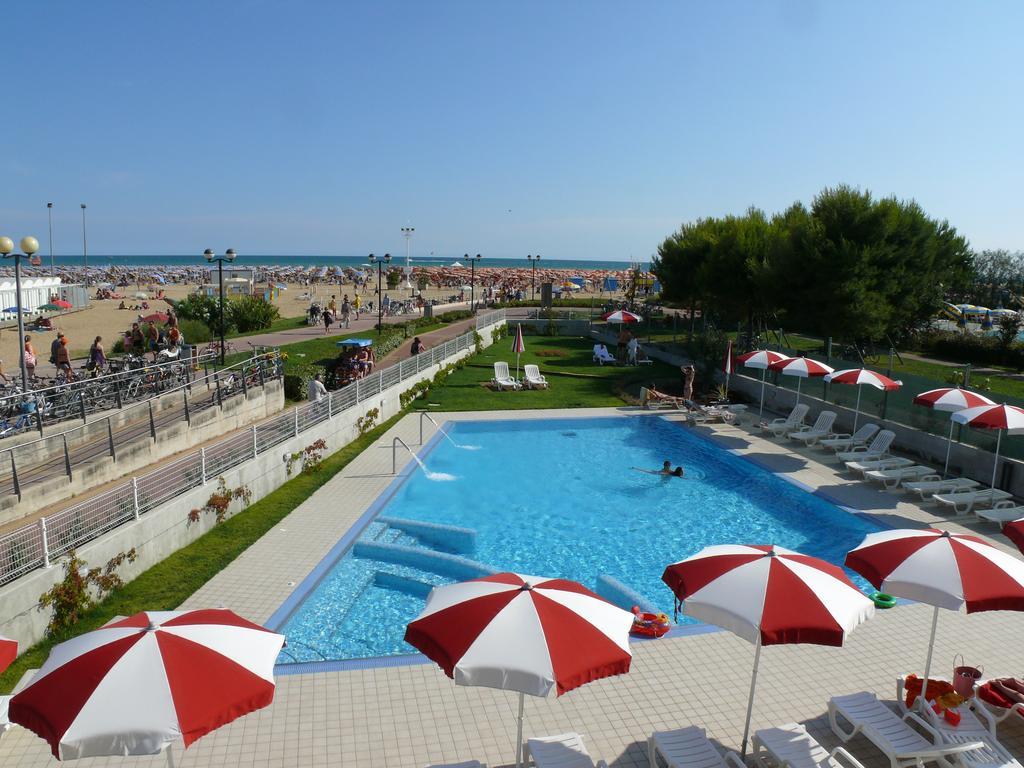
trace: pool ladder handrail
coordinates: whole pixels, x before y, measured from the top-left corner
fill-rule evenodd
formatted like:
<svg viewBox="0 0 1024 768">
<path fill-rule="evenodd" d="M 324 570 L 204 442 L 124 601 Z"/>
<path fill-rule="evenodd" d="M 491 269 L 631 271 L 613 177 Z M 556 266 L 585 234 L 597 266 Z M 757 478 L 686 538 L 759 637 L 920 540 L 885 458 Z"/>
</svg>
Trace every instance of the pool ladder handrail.
<svg viewBox="0 0 1024 768">
<path fill-rule="evenodd" d="M 414 459 L 416 458 L 415 454 L 407 444 L 400 437 L 394 436 L 392 444 L 392 452 L 393 464 L 392 475 L 397 474 L 397 468 L 396 453 L 398 444 L 402 444 Z"/>
<path fill-rule="evenodd" d="M 430 417 L 429 413 L 425 411 L 419 411 L 419 444 L 423 446 L 423 421 L 424 417 L 432 423 L 438 431 L 440 429 L 440 425 Z"/>
</svg>

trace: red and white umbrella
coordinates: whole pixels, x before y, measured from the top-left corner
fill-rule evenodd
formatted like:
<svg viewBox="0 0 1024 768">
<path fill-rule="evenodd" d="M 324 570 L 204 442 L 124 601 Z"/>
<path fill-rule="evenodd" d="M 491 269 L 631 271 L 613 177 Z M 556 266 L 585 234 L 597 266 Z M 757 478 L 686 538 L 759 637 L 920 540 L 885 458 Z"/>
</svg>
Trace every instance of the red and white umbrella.
<svg viewBox="0 0 1024 768">
<path fill-rule="evenodd" d="M 1024 554 L 1024 518 L 1006 523 L 1003 527 L 1002 531 L 1017 547 Z"/>
<path fill-rule="evenodd" d="M 933 605 L 934 611 L 924 679 L 929 675 L 940 607 L 955 611 L 965 606 L 968 613 L 992 610 L 1024 610 L 1024 562 L 1000 550 L 976 536 L 928 528 L 924 529 L 895 529 L 867 535 L 860 545 L 848 553 L 845 562 L 848 567 L 858 572 L 882 592 Z"/>
<path fill-rule="evenodd" d="M 405 641 L 422 651 L 460 685 L 489 687 L 519 692 L 519 736 L 517 742 L 517 766 L 521 761 L 524 694 L 546 697 L 553 688 L 560 695 L 593 680 L 628 672 L 632 658 L 627 641 L 634 617 L 574 581 L 503 573 L 432 589 L 422 614 L 407 626 Z"/>
<path fill-rule="evenodd" d="M 736 362 L 742 364 L 746 367 L 762 370 L 762 382 L 759 415 L 763 415 L 763 408 L 764 404 L 766 371 L 772 364 L 781 362 L 790 359 L 787 355 L 769 350 L 755 350 L 736 357 Z"/>
<path fill-rule="evenodd" d="M 956 387 L 935 389 L 924 392 L 914 397 L 913 403 L 938 411 L 949 412 L 961 411 L 968 408 L 986 405 L 995 405 L 996 403 L 983 395 Z M 944 467 L 944 476 L 948 474 L 948 470 L 954 422 L 950 419 L 949 433 L 947 437 L 947 452 Z"/>
<path fill-rule="evenodd" d="M 96 756 L 156 754 L 165 749 L 171 762 L 170 744 L 181 737 L 186 747 L 210 731 L 271 703 L 274 691 L 273 666 L 286 638 L 225 610 L 142 612 L 57 645 L 29 685 L 10 700 L 9 718 L 49 742 L 53 755 L 60 760 Z"/>
<path fill-rule="evenodd" d="M 727 629 L 756 645 L 754 664 L 742 748 L 745 755 L 761 648 L 763 645 L 805 643 L 840 647 L 854 628 L 874 615 L 875 605 L 849 579 L 838 566 L 775 545 L 717 545 L 707 547 L 691 557 L 667 567 L 661 577 L 682 604 L 683 613 Z"/>
<path fill-rule="evenodd" d="M 833 368 L 825 364 L 806 357 L 795 357 L 773 363 L 768 367 L 785 375 L 798 377 L 797 400 L 798 405 L 800 398 L 800 387 L 803 378 L 818 377 L 823 377 L 833 372 Z"/>
<path fill-rule="evenodd" d="M 1019 434 L 1024 433 L 1024 409 L 1013 405 L 999 404 L 997 405 L 985 405 L 969 408 L 953 413 L 951 418 L 954 422 L 974 428 L 998 430 L 991 486 L 995 487 L 1002 433 Z"/>
<path fill-rule="evenodd" d="M 525 344 L 523 336 L 521 324 L 517 324 L 517 330 L 513 342 L 512 351 L 516 356 L 516 378 L 518 380 L 520 356 L 525 350 Z"/>
<path fill-rule="evenodd" d="M 618 310 L 603 314 L 601 319 L 611 323 L 620 323 L 631 324 L 641 322 L 643 318 L 637 314 L 624 310 Z"/>
<path fill-rule="evenodd" d="M 895 391 L 903 385 L 901 381 L 893 380 L 883 375 L 863 368 L 831 372 L 824 377 L 824 382 L 858 386 L 858 390 L 855 411 L 855 419 L 852 431 L 856 432 L 859 415 L 859 407 L 861 396 L 861 385 L 867 385 L 883 391 Z"/>
<path fill-rule="evenodd" d="M 17 641 L 1 636 L 0 637 L 0 673 L 6 670 L 13 662 L 17 656 L 18 645 Z"/>
</svg>

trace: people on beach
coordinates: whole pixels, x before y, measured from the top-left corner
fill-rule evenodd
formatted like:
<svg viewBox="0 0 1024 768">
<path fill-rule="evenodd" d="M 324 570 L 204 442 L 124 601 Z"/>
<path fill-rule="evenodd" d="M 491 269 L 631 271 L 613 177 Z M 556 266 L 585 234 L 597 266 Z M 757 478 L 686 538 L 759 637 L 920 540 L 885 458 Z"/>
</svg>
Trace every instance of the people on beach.
<svg viewBox="0 0 1024 768">
<path fill-rule="evenodd" d="M 95 376 L 100 374 L 106 368 L 106 358 L 101 336 L 96 336 L 90 348 L 89 355 L 89 360 L 87 364 L 87 369 Z"/>
<path fill-rule="evenodd" d="M 318 372 L 311 381 L 310 381 L 308 387 L 308 400 L 316 403 L 327 396 L 327 391 L 325 386 L 322 381 L 322 375 Z"/>
<path fill-rule="evenodd" d="M 58 370 L 64 373 L 68 381 L 74 380 L 74 375 L 68 346 L 67 337 L 60 333 L 57 343 L 57 348 L 55 352 L 55 363 Z"/>
<path fill-rule="evenodd" d="M 37 360 L 36 353 L 32 344 L 30 335 L 25 335 L 24 356 L 27 376 L 30 380 L 35 378 L 35 369 Z"/>
</svg>

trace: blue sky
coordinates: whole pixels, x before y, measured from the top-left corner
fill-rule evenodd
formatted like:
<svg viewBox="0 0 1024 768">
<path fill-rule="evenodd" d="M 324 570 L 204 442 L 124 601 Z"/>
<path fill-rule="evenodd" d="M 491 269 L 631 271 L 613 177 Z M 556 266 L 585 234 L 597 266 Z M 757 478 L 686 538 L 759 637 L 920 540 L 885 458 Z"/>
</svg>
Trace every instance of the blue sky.
<svg viewBox="0 0 1024 768">
<path fill-rule="evenodd" d="M 46 201 L 53 202 L 56 252 L 80 252 L 80 201 L 88 204 L 91 254 L 187 253 L 234 247 L 242 253 L 344 254 L 403 250 L 399 226 L 415 225 L 414 254 L 479 252 L 497 257 L 644 258 L 684 220 L 757 206 L 772 212 L 838 182 L 917 200 L 934 216 L 948 219 L 978 247 L 1023 248 L 1024 108 L 1019 52 L 1024 2 L 897 2 L 601 2 L 594 0 L 423 2 L 70 2 L 8 2 L 2 18 L 8 38 L 0 68 L 6 110 L 0 130 L 0 233 L 36 233 L 45 244 Z"/>
</svg>

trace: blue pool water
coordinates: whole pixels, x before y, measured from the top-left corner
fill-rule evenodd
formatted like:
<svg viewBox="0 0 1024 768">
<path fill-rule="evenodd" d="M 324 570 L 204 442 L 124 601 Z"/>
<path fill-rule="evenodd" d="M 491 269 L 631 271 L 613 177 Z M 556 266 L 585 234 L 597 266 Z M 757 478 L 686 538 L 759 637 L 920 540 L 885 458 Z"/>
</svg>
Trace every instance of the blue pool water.
<svg viewBox="0 0 1024 768">
<path fill-rule="evenodd" d="M 447 425 L 454 442 L 479 448 L 466 451 L 443 439 L 424 457 L 428 470 L 453 476 L 454 480 L 433 481 L 419 468 L 402 484 L 360 536 L 352 550 L 340 558 L 290 615 L 282 629 L 289 641 L 280 662 L 356 659 L 415 652 L 402 639 L 406 623 L 417 616 L 431 587 L 472 577 L 473 562 L 498 570 L 571 578 L 628 607 L 629 599 L 598 582 L 605 575 L 634 591 L 647 603 L 672 615 L 673 595 L 660 579 L 665 566 L 715 543 L 773 543 L 836 563 L 877 526 L 795 486 L 751 462 L 732 454 L 690 430 L 657 417 L 614 418 L 463 422 Z M 686 479 L 656 477 L 630 469 L 634 466 L 658 469 L 665 458 L 685 467 Z M 416 521 L 475 530 L 475 543 L 463 532 L 419 530 Z"/>
</svg>

